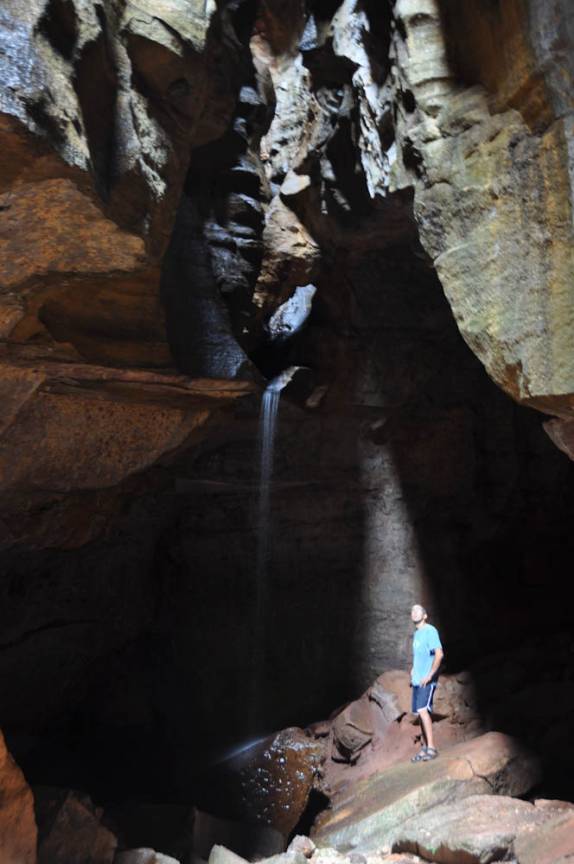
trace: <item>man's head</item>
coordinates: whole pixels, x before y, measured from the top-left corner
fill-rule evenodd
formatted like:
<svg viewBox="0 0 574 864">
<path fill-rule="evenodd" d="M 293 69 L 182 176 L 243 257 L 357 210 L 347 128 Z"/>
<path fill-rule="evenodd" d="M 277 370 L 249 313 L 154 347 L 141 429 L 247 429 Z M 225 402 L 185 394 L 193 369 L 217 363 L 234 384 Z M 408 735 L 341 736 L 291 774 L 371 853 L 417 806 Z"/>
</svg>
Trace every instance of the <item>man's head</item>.
<svg viewBox="0 0 574 864">
<path fill-rule="evenodd" d="M 411 610 L 411 620 L 415 625 L 419 625 L 425 622 L 428 616 L 426 611 L 424 607 L 419 604 L 414 604 Z"/>
</svg>

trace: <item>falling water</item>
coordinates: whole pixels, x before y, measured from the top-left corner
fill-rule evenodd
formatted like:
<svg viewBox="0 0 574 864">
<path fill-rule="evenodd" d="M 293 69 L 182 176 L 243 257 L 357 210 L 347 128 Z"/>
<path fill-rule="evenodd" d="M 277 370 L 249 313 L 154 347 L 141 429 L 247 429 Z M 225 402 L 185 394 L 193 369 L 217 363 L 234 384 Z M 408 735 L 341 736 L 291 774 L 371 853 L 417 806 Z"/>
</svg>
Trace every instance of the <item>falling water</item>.
<svg viewBox="0 0 574 864">
<path fill-rule="evenodd" d="M 273 472 L 275 431 L 280 395 L 280 391 L 273 381 L 265 390 L 262 399 L 259 422 L 258 446 L 259 456 L 259 484 L 257 510 L 257 542 L 256 565 L 257 594 L 258 606 L 261 599 L 260 582 L 265 579 L 269 556 L 270 532 L 270 503 L 271 481 Z M 261 610 L 258 607 L 258 617 Z"/>
<path fill-rule="evenodd" d="M 292 379 L 299 367 L 290 367 L 269 383 L 263 394 L 260 413 L 258 438 L 259 480 L 256 520 L 257 540 L 255 575 L 255 608 L 253 662 L 253 687 L 251 697 L 251 728 L 256 727 L 259 719 L 259 705 L 265 647 L 265 621 L 267 613 L 267 576 L 270 553 L 271 533 L 271 491 L 274 461 L 274 452 L 276 425 L 281 391 Z"/>
<path fill-rule="evenodd" d="M 292 380 L 293 376 L 299 367 L 290 367 L 269 383 L 263 394 L 259 422 L 258 444 L 259 462 L 259 489 L 257 513 L 257 542 L 256 573 L 258 601 L 262 599 L 261 597 L 265 582 L 270 548 L 270 500 L 274 458 L 275 432 L 281 390 Z M 258 613 L 262 611 L 258 602 Z"/>
</svg>

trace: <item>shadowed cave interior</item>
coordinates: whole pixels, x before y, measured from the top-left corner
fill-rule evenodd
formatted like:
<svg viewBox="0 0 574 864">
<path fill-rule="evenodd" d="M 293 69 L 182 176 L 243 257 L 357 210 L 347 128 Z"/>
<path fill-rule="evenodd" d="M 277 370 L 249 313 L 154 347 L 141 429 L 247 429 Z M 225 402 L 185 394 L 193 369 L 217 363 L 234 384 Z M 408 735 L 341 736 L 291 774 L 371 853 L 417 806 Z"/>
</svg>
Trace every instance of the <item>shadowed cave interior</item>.
<svg viewBox="0 0 574 864">
<path fill-rule="evenodd" d="M 460 337 L 436 278 L 416 243 L 342 263 L 336 258 L 320 277 L 318 302 L 305 330 L 289 349 L 286 363 L 321 368 L 322 352 L 339 370 L 326 406 L 309 410 L 285 397 L 281 400 L 271 507 L 273 528 L 262 642 L 253 646 L 257 399 L 235 411 L 226 425 L 200 447 L 155 472 L 153 493 L 134 500 L 106 539 L 76 550 L 26 553 L 19 549 L 5 559 L 5 612 L 53 608 L 53 623 L 3 647 L 3 656 L 19 660 L 3 667 L 5 728 L 9 744 L 31 783 L 86 788 L 100 801 L 149 796 L 217 805 L 222 792 L 208 793 L 205 770 L 229 747 L 284 727 L 314 722 L 361 693 L 382 670 L 408 665 L 410 626 L 404 611 L 414 599 L 423 599 L 444 636 L 446 673 L 475 668 L 479 702 L 487 713 L 502 702 L 493 726 L 525 740 L 547 759 L 541 793 L 568 797 L 571 779 L 562 754 L 571 718 L 553 695 L 557 689 L 571 698 L 573 653 L 571 580 L 563 578 L 574 550 L 569 516 L 572 505 L 571 464 L 550 444 L 534 412 L 515 405 L 493 384 Z M 67 656 L 67 626 L 75 642 L 80 628 L 88 640 L 117 641 L 118 648 L 88 662 Z M 249 728 L 253 652 L 261 656 L 264 670 L 255 727 Z M 400 585 L 414 569 L 420 587 L 416 595 Z M 344 332 L 336 330 L 341 307 L 350 318 Z M 559 598 L 548 584 L 562 585 Z"/>
<path fill-rule="evenodd" d="M 216 86 L 230 89 L 227 123 L 217 124 L 207 110 L 209 133 L 184 141 L 191 154 L 173 220 L 160 226 L 167 239 L 148 284 L 158 284 L 170 361 L 159 374 L 181 373 L 191 379 L 251 383 L 252 391 L 207 413 L 205 423 L 151 464 L 123 479 L 113 500 L 88 487 L 74 490 L 74 519 L 102 520 L 86 542 L 9 542 L 0 553 L 0 723 L 10 752 L 33 790 L 55 787 L 86 792 L 135 846 L 153 843 L 155 826 L 130 817 L 130 807 L 152 805 L 195 806 L 203 813 L 247 823 L 270 824 L 240 748 L 296 726 L 313 739 L 317 724 L 362 694 L 384 671 L 409 669 L 412 633 L 408 610 L 415 601 L 425 604 L 446 648 L 443 675 L 471 680 L 480 730 L 508 733 L 540 760 L 539 781 L 526 797 L 573 799 L 571 734 L 574 712 L 573 464 L 543 430 L 544 415 L 509 398 L 464 340 L 426 245 L 417 184 L 430 183 L 416 137 L 399 139 L 400 113 L 411 118 L 420 108 L 412 91 L 404 88 L 375 128 L 384 153 L 398 149 L 409 181 L 373 196 L 369 172 L 358 155 L 365 122 L 354 76 L 360 62 L 343 54 L 327 27 L 342 4 L 318 0 L 277 10 L 276 4 L 220 3 L 206 43 L 210 62 L 222 70 Z M 302 369 L 280 395 L 270 499 L 270 553 L 264 573 L 257 574 L 258 426 L 265 383 L 293 365 Z M 58 344 L 74 344 L 83 360 L 112 365 L 97 352 L 134 335 L 96 323 L 93 332 L 64 291 L 39 303 L 38 320 Z M 358 3 L 371 80 L 382 86 L 398 61 L 391 45 L 408 34 L 392 3 Z M 262 73 L 273 57 L 301 56 L 303 80 L 324 114 L 302 157 L 292 141 L 302 135 L 278 82 Z M 471 12 L 458 21 L 452 2 L 439 4 L 452 66 L 466 88 L 498 87 L 500 71 L 485 76 Z M 293 335 L 274 337 L 269 321 L 301 285 L 316 288 L 305 322 Z M 134 86 L 159 117 L 164 107 L 154 92 L 147 42 L 130 42 Z M 73 56 L 74 30 L 53 28 L 74 9 L 52 3 L 39 31 L 64 57 Z M 309 830 L 330 799 L 316 786 L 284 839 Z M 69 519 L 64 495 L 21 507 L 28 520 Z M 97 123 L 88 133 L 100 141 L 90 171 L 108 173 L 109 143 Z M 181 78 L 170 108 L 181 126 L 189 94 Z M 84 100 L 97 99 L 80 75 L 75 85 Z M 223 62 L 233 30 L 234 65 Z M 98 97 L 111 117 L 111 90 Z"/>
</svg>

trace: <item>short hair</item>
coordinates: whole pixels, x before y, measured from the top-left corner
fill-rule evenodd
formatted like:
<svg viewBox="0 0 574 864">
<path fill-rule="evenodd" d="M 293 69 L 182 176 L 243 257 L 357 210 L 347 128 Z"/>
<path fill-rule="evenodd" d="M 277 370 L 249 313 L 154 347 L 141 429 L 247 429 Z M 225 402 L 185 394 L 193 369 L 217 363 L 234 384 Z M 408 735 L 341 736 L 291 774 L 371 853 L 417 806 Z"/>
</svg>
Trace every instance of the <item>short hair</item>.
<svg viewBox="0 0 574 864">
<path fill-rule="evenodd" d="M 420 604 L 416 603 L 418 604 L 413 604 L 412 609 L 412 610 L 416 609 L 420 609 L 423 615 L 428 615 L 426 608 Z"/>
</svg>

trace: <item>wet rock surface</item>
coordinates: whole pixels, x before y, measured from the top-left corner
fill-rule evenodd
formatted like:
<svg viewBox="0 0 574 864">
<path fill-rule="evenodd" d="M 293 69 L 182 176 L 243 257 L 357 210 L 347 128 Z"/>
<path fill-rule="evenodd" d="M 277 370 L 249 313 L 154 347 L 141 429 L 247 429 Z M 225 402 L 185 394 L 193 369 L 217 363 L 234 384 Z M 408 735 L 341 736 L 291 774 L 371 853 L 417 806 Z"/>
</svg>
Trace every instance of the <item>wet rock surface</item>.
<svg viewBox="0 0 574 864">
<path fill-rule="evenodd" d="M 324 757 L 324 750 L 321 744 L 298 728 L 290 728 L 248 746 L 236 755 L 232 754 L 212 770 L 205 780 L 213 784 L 213 792 L 205 798 L 205 806 L 213 812 L 219 812 L 247 824 L 271 827 L 284 838 L 284 843 L 298 824 L 306 808 Z"/>
</svg>

